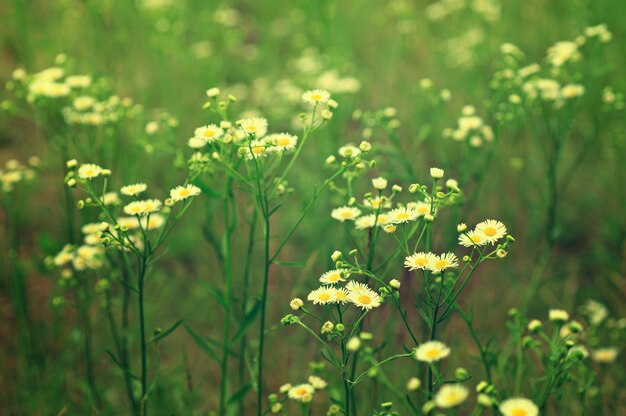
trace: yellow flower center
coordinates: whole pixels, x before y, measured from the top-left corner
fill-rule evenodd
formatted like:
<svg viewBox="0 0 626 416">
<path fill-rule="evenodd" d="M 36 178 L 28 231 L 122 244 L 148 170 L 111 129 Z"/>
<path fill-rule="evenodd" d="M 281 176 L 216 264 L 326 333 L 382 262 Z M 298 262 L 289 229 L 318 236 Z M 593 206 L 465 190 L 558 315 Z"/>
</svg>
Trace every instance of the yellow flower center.
<svg viewBox="0 0 626 416">
<path fill-rule="evenodd" d="M 437 260 L 434 264 L 434 267 L 437 269 L 442 269 L 448 266 L 449 264 L 449 262 L 448 261 L 444 259 L 439 259 L 441 260 Z"/>
<path fill-rule="evenodd" d="M 430 359 L 434 359 L 439 358 L 440 354 L 439 350 L 433 349 L 426 351 L 426 357 Z"/>
<path fill-rule="evenodd" d="M 186 189 L 184 189 L 180 191 L 179 194 L 180 197 L 185 197 L 190 195 L 190 190 Z"/>
<path fill-rule="evenodd" d="M 426 265 L 428 262 L 428 260 L 424 257 L 420 258 L 418 258 L 414 260 L 415 267 L 416 266 L 421 267 Z"/>
<path fill-rule="evenodd" d="M 331 296 L 331 295 L 327 293 L 323 293 L 319 295 L 318 298 L 321 301 L 326 301 L 330 300 Z"/>
<path fill-rule="evenodd" d="M 338 273 L 334 273 L 336 274 L 329 275 L 327 279 L 332 282 L 336 282 L 340 280 L 340 274 Z"/>
<path fill-rule="evenodd" d="M 307 389 L 303 388 L 300 388 L 296 390 L 296 395 L 301 396 L 303 396 L 307 394 Z"/>
<path fill-rule="evenodd" d="M 257 131 L 257 127 L 253 125 L 248 125 L 250 126 L 246 126 L 245 130 L 249 133 L 255 133 Z"/>
<path fill-rule="evenodd" d="M 322 98 L 321 94 L 317 93 L 313 93 L 310 97 L 312 101 L 320 101 Z"/>
<path fill-rule="evenodd" d="M 496 235 L 497 231 L 498 230 L 494 227 L 488 227 L 484 229 L 484 234 L 488 236 L 488 237 L 492 237 Z"/>
<path fill-rule="evenodd" d="M 477 235 L 470 235 L 470 237 L 469 237 L 472 242 L 476 244 L 480 243 L 481 241 L 480 237 Z"/>
<path fill-rule="evenodd" d="M 397 219 L 402 220 L 408 219 L 409 218 L 408 214 L 403 212 L 404 213 L 401 213 L 397 214 Z"/>
<path fill-rule="evenodd" d="M 423 214 L 428 214 L 430 211 L 431 210 L 427 207 L 420 207 L 417 209 L 418 213 Z"/>
<path fill-rule="evenodd" d="M 370 296 L 366 295 L 359 295 L 357 299 L 358 302 L 365 305 L 369 305 L 372 301 L 372 299 Z"/>
<path fill-rule="evenodd" d="M 345 219 L 353 217 L 352 216 L 352 212 L 347 210 L 345 211 L 343 211 L 340 215 L 340 217 Z"/>
<path fill-rule="evenodd" d="M 262 154 L 264 152 L 265 148 L 262 146 L 254 146 L 256 147 L 252 147 L 252 153 L 255 154 Z"/>
<path fill-rule="evenodd" d="M 345 293 L 341 291 L 337 291 L 335 294 L 335 297 L 339 300 L 341 300 L 345 298 L 346 297 Z"/>
<path fill-rule="evenodd" d="M 278 146 L 287 146 L 291 144 L 291 142 L 289 138 L 286 137 L 282 137 L 278 139 L 277 142 L 276 142 Z"/>
<path fill-rule="evenodd" d="M 517 409 L 513 409 L 511 413 L 511 416 L 527 416 L 528 414 L 528 413 L 525 409 L 515 408 Z"/>
<path fill-rule="evenodd" d="M 215 132 L 212 130 L 205 130 L 204 134 L 203 132 L 204 137 L 209 138 L 211 138 L 215 136 Z"/>
</svg>

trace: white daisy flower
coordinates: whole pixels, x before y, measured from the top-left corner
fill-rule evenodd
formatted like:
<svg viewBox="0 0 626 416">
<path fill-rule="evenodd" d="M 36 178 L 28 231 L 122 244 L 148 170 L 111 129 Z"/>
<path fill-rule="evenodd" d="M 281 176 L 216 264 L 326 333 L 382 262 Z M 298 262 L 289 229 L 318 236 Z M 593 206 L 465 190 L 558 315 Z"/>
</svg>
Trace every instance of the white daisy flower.
<svg viewBox="0 0 626 416">
<path fill-rule="evenodd" d="M 355 207 L 344 206 L 333 209 L 331 215 L 333 218 L 343 222 L 347 220 L 354 220 L 362 213 L 359 209 Z"/>
<path fill-rule="evenodd" d="M 432 262 L 429 262 L 428 269 L 435 273 L 441 272 L 448 268 L 458 267 L 458 260 L 455 254 L 448 252 L 435 257 Z"/>
<path fill-rule="evenodd" d="M 343 269 L 334 269 L 323 273 L 319 279 L 320 282 L 326 284 L 334 284 L 340 282 L 345 281 L 347 276 L 347 270 Z"/>
<path fill-rule="evenodd" d="M 512 398 L 505 400 L 500 404 L 499 409 L 501 413 L 505 416 L 539 416 L 539 410 L 537 406 L 530 400 L 525 398 L 517 397 L 519 398 Z"/>
<path fill-rule="evenodd" d="M 443 343 L 439 341 L 434 340 L 420 344 L 415 350 L 415 358 L 419 361 L 430 363 L 438 361 L 447 357 L 450 353 L 450 349 Z"/>
<path fill-rule="evenodd" d="M 121 193 L 128 196 L 136 196 L 143 192 L 147 190 L 147 185 L 144 183 L 137 183 L 135 184 L 127 185 L 122 187 L 120 190 Z"/>
<path fill-rule="evenodd" d="M 483 237 L 488 243 L 495 244 L 499 240 L 506 235 L 507 231 L 506 226 L 502 222 L 495 220 L 486 220 L 476 225 L 475 231 Z"/>
<path fill-rule="evenodd" d="M 199 195 L 202 191 L 197 186 L 190 184 L 182 186 L 178 186 L 171 190 L 170 191 L 170 198 L 175 202 L 181 201 L 186 199 L 192 197 Z"/>
<path fill-rule="evenodd" d="M 429 266 L 432 262 L 436 260 L 437 256 L 432 253 L 418 252 L 412 255 L 405 258 L 404 265 L 411 271 L 420 269 L 423 270 L 430 267 Z"/>
</svg>

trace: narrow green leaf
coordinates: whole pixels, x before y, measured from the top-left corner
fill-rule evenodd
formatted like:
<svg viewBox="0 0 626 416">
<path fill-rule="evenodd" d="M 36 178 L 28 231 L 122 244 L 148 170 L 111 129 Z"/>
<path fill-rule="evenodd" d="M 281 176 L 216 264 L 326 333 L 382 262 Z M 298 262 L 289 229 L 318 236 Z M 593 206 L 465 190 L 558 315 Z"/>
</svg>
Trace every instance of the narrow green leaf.
<svg viewBox="0 0 626 416">
<path fill-rule="evenodd" d="M 242 321 L 238 330 L 232 338 L 232 342 L 238 341 L 245 333 L 250 326 L 254 321 L 257 315 L 260 310 L 261 302 L 257 301 L 253 306 L 250 311 L 247 312 Z"/>
<path fill-rule="evenodd" d="M 188 326 L 184 325 L 186 331 L 192 338 L 198 347 L 210 357 L 218 363 L 220 363 L 220 359 L 212 348 L 197 334 Z"/>
<path fill-rule="evenodd" d="M 148 339 L 148 343 L 157 342 L 163 339 L 168 336 L 178 328 L 178 326 L 184 322 L 184 318 L 176 322 L 169 328 L 165 331 L 161 332 L 153 337 L 149 340 Z"/>
<path fill-rule="evenodd" d="M 121 363 L 110 350 L 107 349 L 106 352 L 111 358 L 116 365 L 126 374 L 130 376 L 132 378 L 140 382 L 140 378 L 131 373 L 128 369 L 121 364 Z"/>
<path fill-rule="evenodd" d="M 243 400 L 243 399 L 251 388 L 251 385 L 252 384 L 248 383 L 244 385 L 228 398 L 227 402 L 228 404 L 232 404 L 237 403 Z"/>
</svg>

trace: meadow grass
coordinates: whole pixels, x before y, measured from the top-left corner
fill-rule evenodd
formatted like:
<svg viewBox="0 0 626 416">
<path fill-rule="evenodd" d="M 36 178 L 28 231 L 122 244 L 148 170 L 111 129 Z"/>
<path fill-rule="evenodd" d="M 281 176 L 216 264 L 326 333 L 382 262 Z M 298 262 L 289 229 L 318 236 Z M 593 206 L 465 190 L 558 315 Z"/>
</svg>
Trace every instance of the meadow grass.
<svg viewBox="0 0 626 416">
<path fill-rule="evenodd" d="M 0 202 L 2 331 L 0 408 L 3 414 L 115 414 L 316 415 L 495 414 L 525 416 L 541 414 L 619 414 L 623 413 L 624 280 L 624 72 L 624 3 L 614 0 L 529 2 L 489 0 L 389 1 L 299 1 L 282 4 L 266 1 L 15 1 L 0 5 L 4 89 L 0 122 Z"/>
</svg>

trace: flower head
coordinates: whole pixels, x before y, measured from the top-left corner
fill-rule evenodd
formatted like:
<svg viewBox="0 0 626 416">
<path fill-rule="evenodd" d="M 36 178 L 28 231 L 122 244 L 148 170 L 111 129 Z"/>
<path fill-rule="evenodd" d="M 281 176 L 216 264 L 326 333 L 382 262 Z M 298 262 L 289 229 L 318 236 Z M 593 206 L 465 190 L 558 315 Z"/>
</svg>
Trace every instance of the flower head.
<svg viewBox="0 0 626 416">
<path fill-rule="evenodd" d="M 448 252 L 435 257 L 432 262 L 429 263 L 428 267 L 432 272 L 437 273 L 441 272 L 448 268 L 458 267 L 458 260 L 455 254 Z"/>
<path fill-rule="evenodd" d="M 316 89 L 314 90 L 310 90 L 305 92 L 302 96 L 302 100 L 306 103 L 312 105 L 321 104 L 327 103 L 330 98 L 330 94 L 328 91 L 320 89 Z"/>
<path fill-rule="evenodd" d="M 182 186 L 178 186 L 171 190 L 170 191 L 170 198 L 175 202 L 181 201 L 186 199 L 192 197 L 199 195 L 202 191 L 197 186 L 190 184 Z"/>
<path fill-rule="evenodd" d="M 465 401 L 468 396 L 469 392 L 467 388 L 460 384 L 446 384 L 438 391 L 434 399 L 436 405 L 440 408 L 451 408 L 459 405 Z"/>
<path fill-rule="evenodd" d="M 263 137 L 267 132 L 268 123 L 265 118 L 257 117 L 253 117 L 240 120 L 237 123 L 244 132 L 249 135 L 259 138 Z"/>
<path fill-rule="evenodd" d="M 405 258 L 404 265 L 411 271 L 419 269 L 424 270 L 428 268 L 429 264 L 435 260 L 438 257 L 432 253 L 419 252 Z"/>
<path fill-rule="evenodd" d="M 369 310 L 376 307 L 380 306 L 381 302 L 380 297 L 376 292 L 364 285 L 366 287 L 358 287 L 353 290 L 350 290 L 348 296 L 348 300 L 355 305 L 365 310 Z"/>
<path fill-rule="evenodd" d="M 307 300 L 311 301 L 315 305 L 319 304 L 323 305 L 336 302 L 335 289 L 329 286 L 322 286 L 317 289 L 311 291 L 307 297 Z"/>
<path fill-rule="evenodd" d="M 98 176 L 102 173 L 103 169 L 99 166 L 95 164 L 82 164 L 78 170 L 78 176 L 82 179 L 92 179 Z"/>
<path fill-rule="evenodd" d="M 120 190 L 121 193 L 125 195 L 132 196 L 136 196 L 143 192 L 147 189 L 147 185 L 144 183 L 138 183 L 134 184 L 128 185 L 122 187 Z"/>
<path fill-rule="evenodd" d="M 334 284 L 345 280 L 347 275 L 347 270 L 341 269 L 331 270 L 323 273 L 319 279 L 320 282 L 326 284 Z"/>
<path fill-rule="evenodd" d="M 502 222 L 495 220 L 485 220 L 477 225 L 475 230 L 478 235 L 489 243 L 494 244 L 499 240 L 506 235 L 507 231 L 506 226 Z"/>
<path fill-rule="evenodd" d="M 362 213 L 359 209 L 355 207 L 344 206 L 333 209 L 331 215 L 333 218 L 343 222 L 347 220 L 354 220 Z"/>
<path fill-rule="evenodd" d="M 512 398 L 505 400 L 500 404 L 499 409 L 501 413 L 505 416 L 539 416 L 539 410 L 537 406 L 530 400 L 525 398 L 521 398 Z"/>
<path fill-rule="evenodd" d="M 406 207 L 397 208 L 392 210 L 388 213 L 389 217 L 389 222 L 396 224 L 405 223 L 416 220 L 419 216 L 418 212 L 412 209 Z"/>
<path fill-rule="evenodd" d="M 419 345 L 415 350 L 415 358 L 419 361 L 430 363 L 435 362 L 447 357 L 450 353 L 450 349 L 443 343 L 439 341 L 429 341 Z"/>
<path fill-rule="evenodd" d="M 315 391 L 315 388 L 310 384 L 306 383 L 291 387 L 288 392 L 288 397 L 293 400 L 305 403 L 307 403 L 311 401 Z"/>
<path fill-rule="evenodd" d="M 289 151 L 295 149 L 297 143 L 298 137 L 287 133 L 279 133 L 266 136 L 265 140 L 270 146 L 267 151 L 279 152 L 277 151 Z"/>
</svg>

